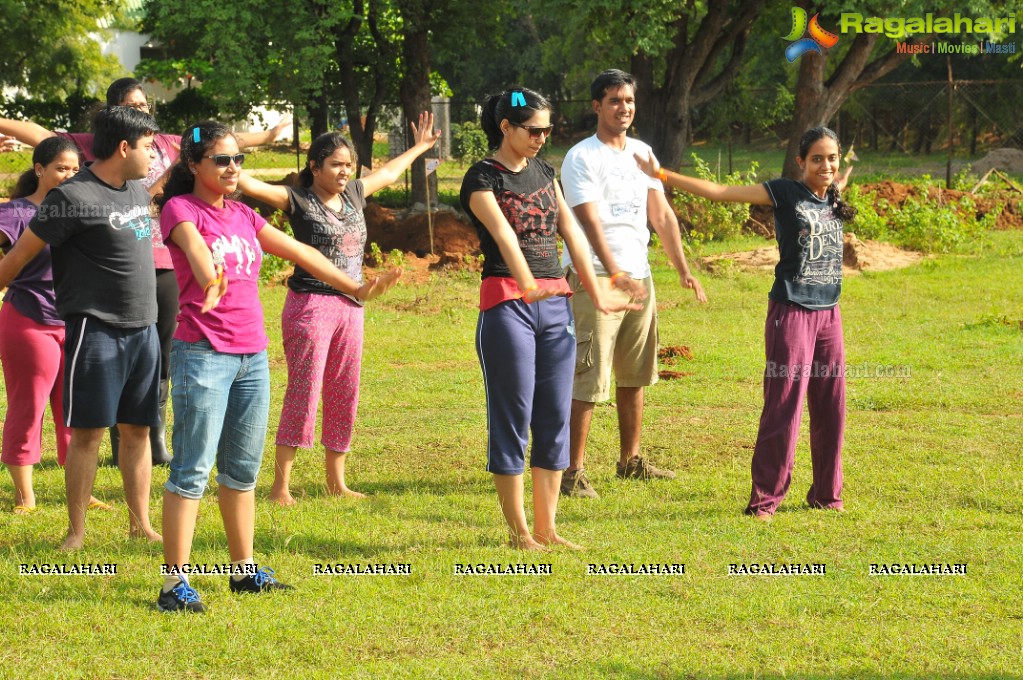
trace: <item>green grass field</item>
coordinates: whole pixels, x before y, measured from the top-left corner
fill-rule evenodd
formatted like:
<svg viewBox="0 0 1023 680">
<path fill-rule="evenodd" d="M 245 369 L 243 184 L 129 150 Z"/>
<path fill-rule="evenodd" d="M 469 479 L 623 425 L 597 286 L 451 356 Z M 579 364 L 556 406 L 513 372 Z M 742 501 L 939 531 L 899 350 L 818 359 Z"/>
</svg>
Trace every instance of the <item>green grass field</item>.
<svg viewBox="0 0 1023 680">
<path fill-rule="evenodd" d="M 35 475 L 40 510 L 29 516 L 10 515 L 12 488 L 6 473 L 0 476 L 0 677 L 343 677 L 902 678 L 1023 678 L 1023 595 L 1021 591 L 1023 516 L 1023 367 L 1022 232 L 999 232 L 981 256 L 942 256 L 905 270 L 848 277 L 842 302 L 848 362 L 858 373 L 848 379 L 845 514 L 808 510 L 802 502 L 810 479 L 805 419 L 791 493 L 772 524 L 757 523 L 740 514 L 749 494 L 749 463 L 762 399 L 763 321 L 771 275 L 731 271 L 721 276 L 701 275 L 711 302 L 702 308 L 678 284 L 661 255 L 655 256 L 662 345 L 687 345 L 695 357 L 673 368 L 692 374 L 648 389 L 643 450 L 679 476 L 674 482 L 626 483 L 613 477 L 617 432 L 611 405 L 597 407 L 586 468 L 602 498 L 562 501 L 558 518 L 563 535 L 586 546 L 585 552 L 526 556 L 509 549 L 491 480 L 484 470 L 485 421 L 482 381 L 473 346 L 478 285 L 474 275 L 455 273 L 397 289 L 368 308 L 361 408 L 348 478 L 353 488 L 371 494 L 366 501 L 338 500 L 324 494 L 322 452 L 300 452 L 293 487 L 300 504 L 285 510 L 267 502 L 276 421 L 286 378 L 278 328 L 284 288 L 267 288 L 262 296 L 271 336 L 274 402 L 257 502 L 256 558 L 297 590 L 259 598 L 232 595 L 225 576 L 192 577 L 210 611 L 203 618 L 160 614 L 155 609 L 162 558 L 158 547 L 126 539 L 127 516 L 116 468 L 100 468 L 95 495 L 115 503 L 114 513 L 90 512 L 85 550 L 69 558 L 55 551 L 66 529 L 63 476 L 50 445 Z M 227 560 L 226 544 L 213 492 L 202 503 L 192 562 L 218 565 Z M 18 565 L 63 562 L 117 563 L 117 576 L 21 576 Z M 684 576 L 586 576 L 588 563 L 685 563 Z M 826 563 L 824 576 L 727 576 L 729 563 Z M 869 576 L 870 563 L 967 563 L 966 576 Z M 314 576 L 314 564 L 410 563 L 411 576 Z M 455 564 L 550 563 L 550 576 L 455 576 Z M 159 526 L 164 468 L 154 472 L 153 516 Z M 712 246 L 726 251 L 760 244 L 746 240 Z"/>
</svg>

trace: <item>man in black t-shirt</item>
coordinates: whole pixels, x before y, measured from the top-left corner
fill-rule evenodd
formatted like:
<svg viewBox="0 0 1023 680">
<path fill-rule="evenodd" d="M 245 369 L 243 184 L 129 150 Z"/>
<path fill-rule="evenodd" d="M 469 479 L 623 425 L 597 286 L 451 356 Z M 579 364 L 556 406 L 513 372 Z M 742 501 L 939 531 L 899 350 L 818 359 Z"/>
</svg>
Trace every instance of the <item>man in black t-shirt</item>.
<svg viewBox="0 0 1023 680">
<path fill-rule="evenodd" d="M 66 325 L 64 418 L 72 433 L 65 467 L 70 530 L 61 548 L 70 551 L 82 547 L 85 531 L 85 511 L 89 505 L 97 466 L 99 445 L 107 428 L 117 423 L 121 435 L 120 462 L 130 518 L 130 535 L 161 541 L 148 520 L 151 466 L 147 431 L 158 422 L 159 346 L 155 328 L 157 314 L 149 194 L 138 180 L 146 176 L 152 158 L 156 122 L 146 114 L 128 107 L 113 107 L 101 110 L 94 122 L 93 152 L 97 161 L 49 193 L 22 237 L 0 264 L 0 288 L 7 284 L 46 244 L 51 245 L 57 308 Z"/>
</svg>

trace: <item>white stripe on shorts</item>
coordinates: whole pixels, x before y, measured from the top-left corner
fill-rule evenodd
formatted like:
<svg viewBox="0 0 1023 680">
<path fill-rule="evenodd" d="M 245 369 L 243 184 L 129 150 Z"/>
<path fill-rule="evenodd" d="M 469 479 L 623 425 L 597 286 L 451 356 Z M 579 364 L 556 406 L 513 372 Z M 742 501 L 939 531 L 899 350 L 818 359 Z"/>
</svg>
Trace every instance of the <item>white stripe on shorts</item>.
<svg viewBox="0 0 1023 680">
<path fill-rule="evenodd" d="M 74 381 L 76 364 L 85 334 L 85 327 L 88 317 L 83 317 L 79 337 L 72 356 L 69 381 L 65 393 L 65 399 L 68 405 L 65 426 L 70 427 L 73 408 Z"/>
</svg>

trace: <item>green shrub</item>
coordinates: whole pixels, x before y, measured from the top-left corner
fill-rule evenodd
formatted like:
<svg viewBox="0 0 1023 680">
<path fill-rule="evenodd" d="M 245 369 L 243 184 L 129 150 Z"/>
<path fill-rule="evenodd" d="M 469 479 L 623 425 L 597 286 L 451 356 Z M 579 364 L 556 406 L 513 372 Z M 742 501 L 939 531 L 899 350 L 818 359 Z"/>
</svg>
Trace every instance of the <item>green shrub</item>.
<svg viewBox="0 0 1023 680">
<path fill-rule="evenodd" d="M 954 204 L 938 202 L 928 197 L 929 177 L 925 176 L 915 185 L 919 190 L 919 197 L 910 194 L 900 206 L 891 205 L 871 192 L 865 192 L 854 184 L 843 196 L 859 210 L 856 218 L 848 228 L 862 238 L 887 241 L 899 246 L 926 253 L 955 253 L 974 252 L 986 242 L 988 232 L 994 228 L 1001 210 L 991 211 L 978 220 L 975 201 L 968 195 L 962 196 Z"/>
<path fill-rule="evenodd" d="M 453 125 L 452 146 L 452 154 L 462 165 L 475 163 L 487 156 L 489 149 L 486 135 L 478 123 L 469 121 L 459 125 Z"/>
<path fill-rule="evenodd" d="M 259 277 L 260 281 L 263 285 L 281 281 L 282 273 L 294 267 L 292 262 L 264 252 Z M 279 229 L 289 236 L 294 237 L 294 233 L 283 211 L 277 210 L 267 218 L 268 223 L 275 228 Z"/>
<path fill-rule="evenodd" d="M 726 203 L 713 201 L 683 192 L 677 192 L 672 201 L 682 223 L 689 225 L 689 239 L 696 244 L 711 241 L 732 238 L 740 235 L 744 224 L 749 217 L 749 206 L 743 203 Z M 717 177 L 708 164 L 694 153 L 692 157 L 694 162 L 694 170 L 693 175 L 699 178 L 724 184 L 749 184 L 755 182 L 759 166 L 756 161 L 751 161 L 748 171 L 736 171 L 721 178 Z"/>
</svg>

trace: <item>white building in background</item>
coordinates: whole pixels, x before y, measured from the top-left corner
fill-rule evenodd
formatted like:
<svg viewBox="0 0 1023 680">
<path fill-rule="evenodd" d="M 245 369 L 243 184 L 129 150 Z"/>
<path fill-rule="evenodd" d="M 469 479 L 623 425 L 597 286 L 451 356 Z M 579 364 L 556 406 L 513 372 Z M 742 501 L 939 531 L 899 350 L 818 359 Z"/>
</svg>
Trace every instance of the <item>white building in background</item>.
<svg viewBox="0 0 1023 680">
<path fill-rule="evenodd" d="M 100 45 L 103 54 L 116 56 L 122 65 L 125 76 L 133 75 L 136 67 L 143 57 L 157 56 L 148 35 L 130 31 L 114 30 L 110 38 L 93 36 Z M 246 121 L 237 122 L 231 127 L 237 132 L 261 131 L 276 125 L 287 114 L 258 107 Z M 150 101 L 155 100 L 156 104 L 172 100 L 183 87 L 169 89 L 159 82 L 146 82 L 145 88 Z M 140 18 L 144 9 L 145 0 L 126 0 L 128 15 L 134 18 Z M 292 139 L 292 130 L 288 129 L 279 137 L 279 141 Z M 199 82 L 193 80 L 193 87 Z"/>
</svg>

